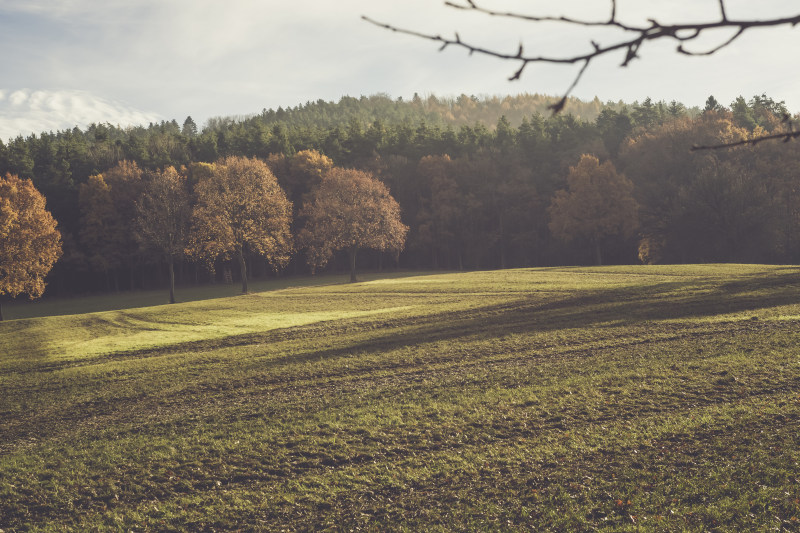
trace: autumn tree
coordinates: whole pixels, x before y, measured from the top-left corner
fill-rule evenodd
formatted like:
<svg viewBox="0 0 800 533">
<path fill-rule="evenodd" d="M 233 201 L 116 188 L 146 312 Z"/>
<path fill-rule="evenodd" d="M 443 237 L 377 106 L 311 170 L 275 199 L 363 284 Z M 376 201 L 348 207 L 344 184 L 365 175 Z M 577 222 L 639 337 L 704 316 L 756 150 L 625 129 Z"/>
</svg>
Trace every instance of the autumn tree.
<svg viewBox="0 0 800 533">
<path fill-rule="evenodd" d="M 640 231 L 644 238 L 650 260 L 659 256 L 666 262 L 733 261 L 763 262 L 779 256 L 786 231 L 791 225 L 785 215 L 789 199 L 786 195 L 796 181 L 798 159 L 797 152 L 768 144 L 755 149 L 745 146 L 727 150 L 686 151 L 687 143 L 707 145 L 731 144 L 747 139 L 752 133 L 736 125 L 732 112 L 710 110 L 695 120 L 684 118 L 669 122 L 631 138 L 620 152 L 620 167 L 634 182 L 640 204 Z"/>
<path fill-rule="evenodd" d="M 186 246 L 191 213 L 186 176 L 181 175 L 174 167 L 168 167 L 164 170 L 151 173 L 144 187 L 143 193 L 136 205 L 137 213 L 135 232 L 136 237 L 143 246 L 155 249 L 166 258 L 169 271 L 169 303 L 175 303 L 174 288 L 175 284 L 174 263 L 176 257 L 183 253 Z"/>
<path fill-rule="evenodd" d="M 595 156 L 584 153 L 576 166 L 570 167 L 567 179 L 567 189 L 559 190 L 555 195 L 548 210 L 551 219 L 549 227 L 554 236 L 567 242 L 579 238 L 587 239 L 593 247 L 597 264 L 602 264 L 601 244 L 604 237 L 615 235 L 630 236 L 638 226 L 638 205 L 632 194 L 634 184 L 624 176 L 618 173 L 610 160 L 601 164 Z"/>
<path fill-rule="evenodd" d="M 61 236 L 56 227 L 56 222 L 46 208 L 45 199 L 36 189 L 30 180 L 24 180 L 15 175 L 7 174 L 4 178 L 0 178 L 0 296 L 9 295 L 13 298 L 22 293 L 27 294 L 31 299 L 40 297 L 45 289 L 45 277 L 61 254 Z M 0 305 L 0 320 L 4 319 Z"/>
<path fill-rule="evenodd" d="M 134 288 L 133 274 L 135 265 L 140 256 L 133 229 L 137 217 L 136 202 L 141 195 L 143 184 L 142 178 L 143 172 L 134 161 L 120 161 L 117 165 L 102 173 L 93 175 L 79 187 L 79 201 L 81 213 L 80 239 L 88 251 L 89 262 L 95 270 L 102 272 L 106 275 L 106 283 L 110 284 L 109 273 L 122 267 L 127 267 L 130 273 L 130 289 Z M 119 279 L 115 274 L 114 279 L 115 287 L 119 287 Z"/>
<path fill-rule="evenodd" d="M 333 168 L 333 162 L 330 158 L 316 150 L 302 150 L 291 156 L 287 156 L 283 154 L 271 154 L 266 162 L 276 177 L 289 198 L 297 209 L 304 204 L 313 189 L 317 187 L 323 174 Z"/>
<path fill-rule="evenodd" d="M 351 169 L 334 168 L 324 175 L 321 182 L 302 211 L 307 224 L 300 239 L 307 250 L 309 264 L 313 270 L 326 264 L 336 250 L 344 250 L 349 254 L 350 272 L 350 282 L 356 282 L 356 258 L 359 250 L 366 249 L 400 252 L 404 246 L 408 228 L 401 220 L 399 205 L 390 194 L 386 186 L 367 172 Z"/>
<path fill-rule="evenodd" d="M 115 215 L 112 203 L 110 186 L 106 183 L 102 175 L 91 175 L 85 184 L 81 184 L 79 191 L 79 202 L 81 214 L 80 240 L 87 251 L 87 257 L 91 268 L 105 274 L 107 289 L 110 284 L 109 279 L 109 271 L 119 265 L 119 258 L 115 255 L 114 236 L 114 223 Z"/>
<path fill-rule="evenodd" d="M 251 252 L 261 255 L 277 270 L 288 263 L 292 249 L 292 239 L 290 229 L 292 206 L 267 164 L 258 159 L 232 156 L 220 160 L 210 167 L 210 172 L 200 177 L 195 189 L 197 202 L 192 215 L 192 230 L 188 250 L 193 255 L 211 262 L 220 257 L 235 257 L 240 267 L 243 293 L 248 293 L 246 256 Z"/>
</svg>

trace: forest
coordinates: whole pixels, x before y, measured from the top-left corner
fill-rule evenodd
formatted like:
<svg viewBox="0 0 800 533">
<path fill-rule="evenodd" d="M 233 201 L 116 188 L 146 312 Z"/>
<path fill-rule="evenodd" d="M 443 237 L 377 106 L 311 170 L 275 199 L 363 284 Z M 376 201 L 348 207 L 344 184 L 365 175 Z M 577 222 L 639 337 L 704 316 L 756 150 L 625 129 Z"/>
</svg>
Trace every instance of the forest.
<svg viewBox="0 0 800 533">
<path fill-rule="evenodd" d="M 750 263 L 797 263 L 800 259 L 800 189 L 797 181 L 800 155 L 794 146 L 776 142 L 718 150 L 691 150 L 692 146 L 733 142 L 782 130 L 791 116 L 785 105 L 765 95 L 738 98 L 726 107 L 711 96 L 702 110 L 675 102 L 584 102 L 571 97 L 564 111 L 553 116 L 546 108 L 556 99 L 538 95 L 444 98 L 415 96 L 411 100 L 377 95 L 313 102 L 242 117 L 212 118 L 201 129 L 191 117 L 125 129 L 106 123 L 0 141 L 0 176 L 12 175 L 31 182 L 43 196 L 61 234 L 62 254 L 47 278 L 49 294 L 67 295 L 100 291 L 145 289 L 166 286 L 173 262 L 177 284 L 219 282 L 251 275 L 268 276 L 348 269 L 355 255 L 308 232 L 311 226 L 325 227 L 324 214 L 311 208 L 324 204 L 315 196 L 324 174 L 346 169 L 359 179 L 375 179 L 382 185 L 360 189 L 397 202 L 400 220 L 392 230 L 405 240 L 369 245 L 359 255 L 359 268 L 463 270 L 585 264 L 745 262 Z M 187 184 L 189 208 L 196 210 L 203 200 L 200 184 L 216 164 L 226 168 L 243 158 L 264 163 L 286 197 L 286 228 L 276 249 L 264 250 L 248 245 L 199 253 L 198 245 L 160 246 L 138 238 L 144 229 L 135 221 L 154 177 L 177 176 Z"/>
</svg>

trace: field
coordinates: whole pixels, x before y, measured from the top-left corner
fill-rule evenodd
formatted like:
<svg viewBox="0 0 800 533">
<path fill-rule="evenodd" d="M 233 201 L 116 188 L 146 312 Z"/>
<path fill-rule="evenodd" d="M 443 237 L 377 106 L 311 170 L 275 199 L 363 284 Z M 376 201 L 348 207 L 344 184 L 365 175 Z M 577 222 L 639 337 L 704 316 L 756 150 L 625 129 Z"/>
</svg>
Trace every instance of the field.
<svg viewBox="0 0 800 533">
<path fill-rule="evenodd" d="M 321 284 L 177 304 L 0 322 L 0 529 L 4 531 L 120 530 L 147 531 L 281 530 L 538 531 L 800 530 L 800 268 L 730 265 L 535 269 L 397 277 L 352 284 Z"/>
</svg>

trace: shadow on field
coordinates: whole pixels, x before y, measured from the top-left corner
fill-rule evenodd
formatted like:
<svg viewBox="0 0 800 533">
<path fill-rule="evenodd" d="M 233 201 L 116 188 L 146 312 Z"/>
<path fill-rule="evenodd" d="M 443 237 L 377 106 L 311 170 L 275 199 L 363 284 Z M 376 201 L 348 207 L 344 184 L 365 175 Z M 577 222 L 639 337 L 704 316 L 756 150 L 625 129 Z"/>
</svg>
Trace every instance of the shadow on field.
<svg viewBox="0 0 800 533">
<path fill-rule="evenodd" d="M 452 312 L 388 323 L 386 335 L 377 335 L 365 341 L 352 344 L 346 347 L 323 350 L 277 359 L 269 363 L 275 365 L 349 355 L 355 352 L 394 348 L 424 343 L 453 340 L 468 336 L 489 339 L 516 333 L 535 331 L 543 332 L 567 328 L 588 328 L 611 324 L 616 326 L 663 320 L 688 320 L 733 313 L 754 313 L 762 309 L 787 305 L 800 304 L 800 280 L 796 268 L 789 273 L 764 278 L 757 276 L 741 276 L 729 281 L 689 282 L 676 281 L 641 287 L 589 291 L 555 300 L 550 297 L 545 301 L 534 293 L 527 297 L 501 304 L 481 307 L 465 312 Z"/>
<path fill-rule="evenodd" d="M 617 326 L 633 325 L 662 320 L 687 320 L 733 313 L 754 313 L 762 309 L 785 305 L 800 304 L 800 277 L 796 268 L 787 268 L 786 272 L 767 276 L 745 275 L 722 281 L 675 280 L 656 284 L 575 292 L 559 297 L 548 291 L 545 296 L 533 290 L 527 295 L 505 303 L 474 308 L 467 311 L 451 311 L 399 319 L 330 321 L 259 333 L 250 333 L 211 340 L 193 341 L 160 347 L 129 351 L 93 358 L 92 363 L 111 359 L 154 356 L 185 351 L 203 351 L 229 347 L 245 346 L 330 335 L 340 327 L 355 331 L 370 331 L 367 339 L 342 343 L 338 347 L 319 349 L 258 362 L 258 366 L 268 367 L 348 356 L 358 352 L 386 350 L 425 343 L 455 340 L 465 337 L 492 339 L 511 334 L 535 331 L 544 332 L 568 328 L 575 329 L 612 325 Z M 17 349 L 35 359 L 37 346 L 43 346 L 43 339 L 24 338 L 20 347 L 5 347 L 0 339 L 0 349 Z M 75 366 L 75 362 L 54 361 L 44 367 L 39 363 L 36 370 L 53 370 L 66 366 Z M 18 367 L 23 362 L 18 358 L 13 358 L 10 366 Z M 0 327 L 14 327 L 12 322 Z M 22 365 L 14 370 L 24 371 Z"/>
</svg>

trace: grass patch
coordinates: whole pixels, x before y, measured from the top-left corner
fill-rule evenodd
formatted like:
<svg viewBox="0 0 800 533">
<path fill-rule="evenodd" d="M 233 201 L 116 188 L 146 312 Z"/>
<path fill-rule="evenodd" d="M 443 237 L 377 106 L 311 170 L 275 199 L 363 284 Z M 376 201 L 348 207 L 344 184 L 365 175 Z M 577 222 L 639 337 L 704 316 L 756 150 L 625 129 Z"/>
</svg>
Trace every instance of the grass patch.
<svg viewBox="0 0 800 533">
<path fill-rule="evenodd" d="M 373 279 L 357 284 L 325 284 L 172 305 L 10 321 L 0 325 L 0 529 L 23 530 L 324 530 L 686 530 L 799 529 L 800 506 L 800 268 L 706 264 L 683 266 L 534 269 Z"/>
</svg>

